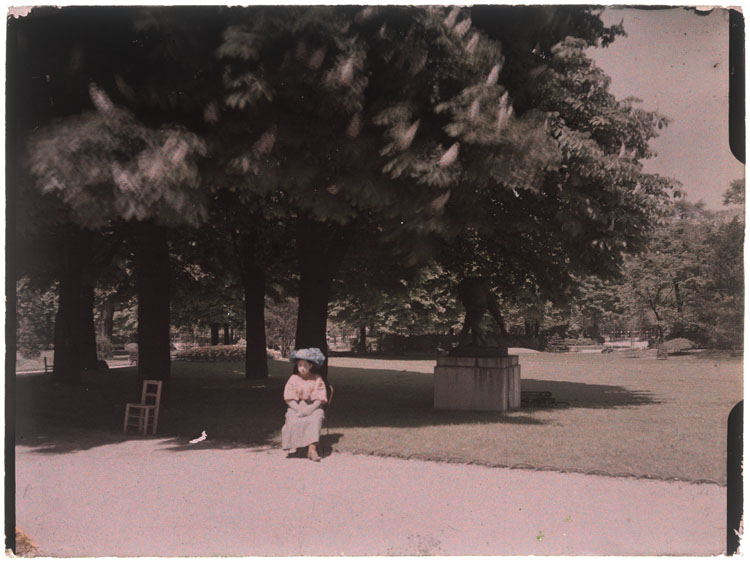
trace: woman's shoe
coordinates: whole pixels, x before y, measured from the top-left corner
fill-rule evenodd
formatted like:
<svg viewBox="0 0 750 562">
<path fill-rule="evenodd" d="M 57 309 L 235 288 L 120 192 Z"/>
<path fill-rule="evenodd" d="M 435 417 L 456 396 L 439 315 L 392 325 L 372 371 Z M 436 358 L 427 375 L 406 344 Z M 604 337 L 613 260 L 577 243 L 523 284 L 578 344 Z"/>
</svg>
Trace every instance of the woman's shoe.
<svg viewBox="0 0 750 562">
<path fill-rule="evenodd" d="M 320 462 L 321 458 L 318 454 L 314 446 L 310 446 L 307 456 L 309 460 L 316 462 Z"/>
</svg>

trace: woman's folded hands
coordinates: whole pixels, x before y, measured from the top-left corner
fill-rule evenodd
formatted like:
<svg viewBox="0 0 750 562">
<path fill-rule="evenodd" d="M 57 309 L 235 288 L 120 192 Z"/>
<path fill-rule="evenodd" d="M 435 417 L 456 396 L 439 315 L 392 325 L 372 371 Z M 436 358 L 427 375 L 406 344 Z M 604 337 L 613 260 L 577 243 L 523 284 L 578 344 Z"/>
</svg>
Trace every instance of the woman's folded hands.
<svg viewBox="0 0 750 562">
<path fill-rule="evenodd" d="M 315 402 L 309 403 L 301 401 L 289 401 L 288 406 L 300 417 L 306 417 L 310 415 L 321 405 L 321 401 L 317 400 Z"/>
<path fill-rule="evenodd" d="M 304 417 L 311 415 L 320 405 L 321 401 L 315 401 L 311 403 L 300 403 L 300 407 L 297 412 L 299 416 Z"/>
</svg>

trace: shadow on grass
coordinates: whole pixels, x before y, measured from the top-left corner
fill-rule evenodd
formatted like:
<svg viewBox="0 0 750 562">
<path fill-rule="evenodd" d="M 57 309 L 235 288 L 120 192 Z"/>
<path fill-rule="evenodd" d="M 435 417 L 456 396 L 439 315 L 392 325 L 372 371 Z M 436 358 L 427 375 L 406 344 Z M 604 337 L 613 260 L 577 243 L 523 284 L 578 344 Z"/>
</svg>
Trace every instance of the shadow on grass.
<svg viewBox="0 0 750 562">
<path fill-rule="evenodd" d="M 571 408 L 589 408 L 593 409 L 642 406 L 652 404 L 658 404 L 662 402 L 655 399 L 652 393 L 648 392 L 630 390 L 622 386 L 584 383 L 565 381 L 556 381 L 529 379 L 522 379 L 522 391 L 546 391 L 551 392 L 553 398 L 559 402 L 567 402 Z"/>
<path fill-rule="evenodd" d="M 165 450 L 176 451 L 212 448 L 277 448 L 285 409 L 281 396 L 289 371 L 289 363 L 270 361 L 270 378 L 261 380 L 244 379 L 237 365 L 196 365 L 174 364 L 170 399 L 161 408 L 157 437 L 121 433 L 125 402 L 132 401 L 137 387 L 136 368 L 87 374 L 82 385 L 53 384 L 45 377 L 18 377 L 16 387 L 17 444 L 29 447 L 38 453 L 60 454 L 138 439 L 165 439 Z M 433 380 L 430 374 L 398 371 L 331 368 L 329 378 L 335 388 L 335 397 L 329 413 L 329 421 L 335 441 L 324 438 L 323 447 L 329 447 L 343 436 L 348 428 L 415 428 L 464 424 L 500 424 L 541 426 L 555 421 L 535 416 L 536 412 L 550 408 L 526 408 L 511 413 L 448 411 L 433 409 Z M 657 403 L 649 393 L 631 391 L 622 386 L 528 379 L 522 379 L 522 390 L 549 391 L 555 400 L 568 402 L 571 408 L 604 408 L 635 407 Z M 189 444 L 205 430 L 209 439 L 197 444 Z"/>
<path fill-rule="evenodd" d="M 401 355 L 389 353 L 378 354 L 374 353 L 363 354 L 355 352 L 330 352 L 330 358 L 345 358 L 369 360 L 396 361 L 423 361 L 427 360 L 434 361 L 441 355 L 433 352 L 415 353 L 411 353 L 407 355 Z"/>
</svg>

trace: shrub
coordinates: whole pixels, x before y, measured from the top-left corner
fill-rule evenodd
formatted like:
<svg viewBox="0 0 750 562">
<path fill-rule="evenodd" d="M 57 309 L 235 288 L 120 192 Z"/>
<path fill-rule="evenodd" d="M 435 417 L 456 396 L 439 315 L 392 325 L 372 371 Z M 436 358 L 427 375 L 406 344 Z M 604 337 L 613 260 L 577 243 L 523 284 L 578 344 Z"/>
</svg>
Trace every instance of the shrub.
<svg viewBox="0 0 750 562">
<path fill-rule="evenodd" d="M 565 344 L 569 346 L 580 346 L 595 345 L 599 345 L 599 343 L 592 338 L 580 337 L 575 338 L 566 338 L 564 341 Z"/>
<path fill-rule="evenodd" d="M 46 343 L 43 339 L 39 337 L 32 320 L 28 318 L 20 318 L 18 323 L 17 336 L 17 351 L 23 358 L 32 359 L 38 357 L 44 348 Z"/>
<path fill-rule="evenodd" d="M 242 361 L 245 357 L 245 347 L 238 345 L 219 345 L 217 346 L 206 346 L 189 348 L 177 351 L 174 358 L 176 360 L 196 362 L 212 362 L 235 361 Z"/>
<path fill-rule="evenodd" d="M 671 353 L 689 350 L 695 347 L 694 343 L 686 338 L 675 338 L 664 342 L 663 346 L 666 351 Z"/>
</svg>

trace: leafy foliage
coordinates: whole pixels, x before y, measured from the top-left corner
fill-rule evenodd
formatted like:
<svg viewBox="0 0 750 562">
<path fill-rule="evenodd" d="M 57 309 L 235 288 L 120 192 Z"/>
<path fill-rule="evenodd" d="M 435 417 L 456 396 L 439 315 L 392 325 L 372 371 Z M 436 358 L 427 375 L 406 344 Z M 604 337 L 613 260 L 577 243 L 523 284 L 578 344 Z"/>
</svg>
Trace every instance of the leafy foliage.
<svg viewBox="0 0 750 562">
<path fill-rule="evenodd" d="M 363 283 L 355 289 L 346 283 L 353 282 L 355 276 L 362 276 L 364 270 L 356 269 L 350 273 L 344 272 L 344 281 L 339 289 L 339 298 L 333 303 L 330 313 L 332 320 L 343 323 L 352 328 L 367 326 L 376 333 L 407 335 L 438 334 L 448 333 L 450 329 L 458 327 L 463 311 L 455 295 L 456 278 L 433 262 L 411 273 L 395 277 L 390 284 L 380 283 L 376 276 L 366 275 Z"/>
<path fill-rule="evenodd" d="M 48 289 L 40 289 L 33 286 L 28 278 L 22 278 L 16 284 L 17 308 L 16 349 L 24 358 L 36 358 L 41 351 L 50 347 L 54 340 L 54 324 L 57 307 L 57 288 L 54 286 Z"/>
<path fill-rule="evenodd" d="M 409 265 L 431 256 L 441 240 L 449 240 L 452 257 L 469 255 L 470 264 L 455 264 L 443 258 L 444 267 L 459 275 L 480 267 L 492 269 L 498 286 L 523 290 L 564 287 L 569 275 L 567 261 L 588 259 L 577 268 L 589 272 L 605 253 L 620 251 L 611 245 L 591 248 L 591 234 L 565 248 L 551 236 L 560 231 L 559 197 L 539 193 L 548 175 L 558 170 L 565 155 L 565 135 L 550 126 L 550 110 L 537 101 L 519 115 L 501 77 L 516 52 L 472 25 L 471 10 L 380 7 L 318 8 L 255 9 L 237 15 L 217 53 L 228 65 L 224 117 L 239 149 L 228 147 L 226 173 L 238 176 L 235 188 L 246 197 L 270 197 L 318 220 L 335 222 L 366 221 L 374 234 L 390 244 L 391 257 Z M 367 316 L 385 304 L 380 296 L 389 289 L 361 292 L 353 316 Z M 589 45 L 605 31 L 589 27 L 584 44 Z M 568 207 L 585 205 L 580 198 L 569 198 Z M 639 207 L 638 228 L 649 214 Z M 359 293 L 361 288 L 346 282 L 346 289 Z M 242 119 L 227 118 L 240 111 Z M 615 242 L 621 232 L 609 236 Z"/>
<path fill-rule="evenodd" d="M 598 337 L 601 333 L 605 333 L 620 329 L 626 328 L 629 324 L 623 320 L 625 310 L 617 283 L 608 282 L 595 277 L 589 277 L 580 281 L 578 288 L 570 306 L 570 332 Z"/>
<path fill-rule="evenodd" d="M 266 299 L 265 317 L 266 335 L 270 346 L 278 346 L 282 357 L 288 357 L 294 346 L 298 305 L 297 299 L 286 297 L 288 298 Z"/>
<path fill-rule="evenodd" d="M 246 146 L 228 162 L 252 192 L 263 194 L 282 188 L 291 204 L 320 220 L 346 222 L 369 212 L 389 225 L 386 234 L 405 243 L 446 231 L 443 210 L 466 174 L 484 178 L 474 172 L 476 162 L 492 161 L 495 175 L 518 173 L 530 178 L 547 159 L 544 140 L 538 133 L 538 120 L 531 116 L 521 119 L 513 117 L 504 88 L 496 82 L 502 62 L 499 44 L 472 30 L 468 14 L 453 10 L 380 7 L 354 8 L 305 8 L 249 10 L 244 21 L 226 30 L 219 56 L 230 64 L 225 102 L 230 109 L 249 111 L 252 119 L 235 120 Z"/>
<path fill-rule="evenodd" d="M 173 272 L 172 307 L 171 315 L 173 324 L 181 329 L 195 326 L 204 328 L 214 323 L 236 325 L 242 325 L 244 321 L 244 309 L 242 299 L 242 289 L 230 238 L 215 224 L 210 222 L 197 228 L 183 228 L 173 230 L 171 263 Z"/>
<path fill-rule="evenodd" d="M 723 201 L 724 205 L 745 205 L 745 178 L 732 181 L 728 190 L 723 195 Z"/>
<path fill-rule="evenodd" d="M 168 226 L 210 224 L 175 237 L 172 247 L 176 281 L 177 322 L 186 325 L 199 318 L 241 316 L 237 272 L 229 265 L 245 258 L 264 269 L 274 292 L 289 294 L 291 227 L 299 214 L 332 224 L 355 223 L 381 245 L 352 244 L 362 254 L 344 265 L 333 310 L 339 320 L 392 332 L 445 331 L 461 317 L 450 289 L 457 278 L 471 273 L 489 275 L 511 309 L 545 311 L 574 297 L 577 283 L 587 295 L 604 291 L 589 276 L 616 277 L 626 254 L 645 249 L 672 182 L 642 172 L 641 161 L 652 155 L 648 143 L 669 120 L 638 108 L 636 100 L 617 100 L 608 92 L 609 80 L 585 55 L 584 47 L 611 42 L 622 27 L 604 28 L 596 9 L 576 7 L 292 7 L 186 10 L 141 9 L 117 12 L 128 17 L 108 20 L 116 42 L 91 28 L 81 35 L 84 54 L 75 66 L 75 49 L 69 39 L 55 68 L 55 84 L 70 79 L 68 115 L 91 103 L 81 95 L 81 83 L 97 79 L 88 96 L 97 109 L 60 120 L 31 135 L 28 168 L 47 196 L 55 195 L 81 224 L 98 228 L 114 220 L 155 220 Z M 267 329 L 284 340 L 293 305 L 288 301 L 267 306 Z M 603 319 L 610 304 L 596 298 L 576 301 L 579 317 Z M 113 58 L 110 66 L 91 46 L 106 44 Z"/>
<path fill-rule="evenodd" d="M 131 113 L 113 105 L 104 92 L 92 85 L 91 97 L 98 110 L 61 120 L 32 136 L 28 148 L 28 166 L 42 192 L 55 194 L 70 207 L 78 223 L 89 228 L 101 228 L 113 219 L 140 220 L 155 219 L 163 224 L 198 223 L 205 219 L 205 209 L 201 202 L 200 179 L 196 159 L 205 153 L 205 144 L 195 135 L 180 127 L 149 128 L 139 123 Z"/>
<path fill-rule="evenodd" d="M 672 187 L 671 180 L 642 172 L 640 160 L 652 156 L 647 144 L 667 121 L 657 114 L 637 109 L 634 100 L 617 101 L 608 91 L 609 79 L 584 53 L 586 42 L 580 39 L 566 38 L 551 48 L 550 58 L 533 73 L 527 103 L 544 115 L 546 133 L 554 142 L 559 165 L 546 171 L 543 179 L 528 186 L 514 184 L 513 178 L 500 179 L 493 189 L 468 191 L 461 212 L 471 219 L 460 240 L 447 250 L 455 268 L 492 277 L 506 298 L 513 300 L 531 294 L 560 303 L 570 299 L 577 280 L 592 275 L 611 278 L 617 276 L 625 254 L 644 248 L 651 227 L 660 215 L 662 204 Z M 454 256 L 469 256 L 469 260 L 455 260 Z"/>
<path fill-rule="evenodd" d="M 625 282 L 622 288 L 623 302 L 633 316 L 647 310 L 665 335 L 687 337 L 703 345 L 724 348 L 742 345 L 743 328 L 744 286 L 743 260 L 744 224 L 739 213 L 711 213 L 698 206 L 683 203 L 673 206 L 673 215 L 655 231 L 647 251 L 627 261 L 625 269 Z"/>
<path fill-rule="evenodd" d="M 114 328 L 114 333 L 118 341 L 129 341 L 137 339 L 138 318 L 137 311 L 137 299 L 132 295 L 129 299 L 123 302 L 115 309 L 113 318 Z"/>
</svg>

